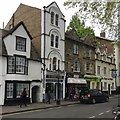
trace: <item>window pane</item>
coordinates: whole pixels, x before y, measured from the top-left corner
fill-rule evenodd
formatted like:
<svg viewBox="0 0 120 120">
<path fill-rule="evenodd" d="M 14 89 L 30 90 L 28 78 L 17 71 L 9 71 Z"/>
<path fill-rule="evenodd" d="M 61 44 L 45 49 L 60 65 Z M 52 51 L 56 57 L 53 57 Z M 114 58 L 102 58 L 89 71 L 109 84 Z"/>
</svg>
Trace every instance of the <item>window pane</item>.
<svg viewBox="0 0 120 120">
<path fill-rule="evenodd" d="M 29 94 L 29 84 L 25 83 L 17 83 L 16 86 L 16 97 L 19 98 L 24 88 L 26 88 L 27 94 L 27 98 Z"/>
<path fill-rule="evenodd" d="M 24 51 L 25 53 L 26 49 L 26 38 L 18 37 L 17 35 L 16 40 L 16 50 L 20 51 Z"/>
<path fill-rule="evenodd" d="M 13 83 L 7 83 L 7 98 L 13 98 Z"/>
<path fill-rule="evenodd" d="M 57 13 L 56 15 L 56 22 L 55 23 L 57 27 L 58 25 L 58 19 L 59 17 Z"/>
<path fill-rule="evenodd" d="M 14 73 L 15 71 L 15 57 L 8 57 L 8 73 Z"/>
<path fill-rule="evenodd" d="M 78 46 L 79 45 L 75 44 L 73 46 L 73 52 L 74 54 L 78 54 Z"/>
<path fill-rule="evenodd" d="M 54 24 L 54 12 L 51 12 L 51 24 Z"/>
<path fill-rule="evenodd" d="M 54 44 L 54 35 L 52 33 L 51 38 L 51 45 L 53 48 Z"/>
<path fill-rule="evenodd" d="M 56 36 L 55 47 L 58 48 L 58 38 L 60 37 Z"/>
</svg>

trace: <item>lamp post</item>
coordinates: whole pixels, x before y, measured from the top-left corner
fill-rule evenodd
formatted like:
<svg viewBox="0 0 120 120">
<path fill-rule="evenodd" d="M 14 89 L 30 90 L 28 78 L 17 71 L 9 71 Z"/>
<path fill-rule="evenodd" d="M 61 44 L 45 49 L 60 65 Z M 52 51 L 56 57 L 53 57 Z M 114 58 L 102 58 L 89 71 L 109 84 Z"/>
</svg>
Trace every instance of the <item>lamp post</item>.
<svg viewBox="0 0 120 120">
<path fill-rule="evenodd" d="M 60 105 L 60 87 L 59 83 L 60 85 L 59 80 L 60 74 L 60 70 L 59 69 L 55 71 L 57 71 L 58 84 L 57 89 L 57 97 L 56 104 L 59 105 Z"/>
</svg>

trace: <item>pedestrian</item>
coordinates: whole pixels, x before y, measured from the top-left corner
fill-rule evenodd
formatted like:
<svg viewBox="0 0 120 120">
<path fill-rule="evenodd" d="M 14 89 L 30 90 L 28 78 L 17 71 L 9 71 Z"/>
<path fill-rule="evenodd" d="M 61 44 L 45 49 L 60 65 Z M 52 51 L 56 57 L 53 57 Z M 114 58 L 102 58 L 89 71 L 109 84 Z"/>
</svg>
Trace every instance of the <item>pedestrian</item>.
<svg viewBox="0 0 120 120">
<path fill-rule="evenodd" d="M 51 94 L 50 96 L 50 91 L 48 91 L 47 94 L 47 99 L 46 104 L 49 103 L 50 105 Z"/>
<path fill-rule="evenodd" d="M 21 98 L 20 106 L 21 108 L 23 104 L 24 105 L 27 106 L 26 102 L 27 104 L 27 95 L 26 88 L 24 88 L 22 92 L 20 98 L 21 96 L 20 100 Z"/>
</svg>

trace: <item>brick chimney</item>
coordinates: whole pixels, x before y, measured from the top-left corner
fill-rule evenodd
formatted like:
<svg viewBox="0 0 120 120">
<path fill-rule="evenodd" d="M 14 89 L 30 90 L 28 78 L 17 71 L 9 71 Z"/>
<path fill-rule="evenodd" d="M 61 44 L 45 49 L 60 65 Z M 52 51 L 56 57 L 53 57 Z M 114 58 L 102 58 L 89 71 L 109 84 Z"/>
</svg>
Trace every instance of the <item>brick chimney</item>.
<svg viewBox="0 0 120 120">
<path fill-rule="evenodd" d="M 101 30 L 100 37 L 104 37 L 105 39 L 105 33 L 106 32 L 102 31 Z"/>
</svg>

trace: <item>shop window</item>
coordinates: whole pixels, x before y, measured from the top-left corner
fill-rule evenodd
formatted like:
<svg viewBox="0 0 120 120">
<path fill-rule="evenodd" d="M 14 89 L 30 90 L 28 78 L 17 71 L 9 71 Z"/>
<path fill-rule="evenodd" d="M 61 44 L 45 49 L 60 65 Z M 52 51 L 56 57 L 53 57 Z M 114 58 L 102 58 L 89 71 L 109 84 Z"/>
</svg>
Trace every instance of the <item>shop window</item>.
<svg viewBox="0 0 120 120">
<path fill-rule="evenodd" d="M 104 82 L 104 88 L 106 91 L 107 87 L 107 82 Z"/>
<path fill-rule="evenodd" d="M 16 97 L 19 98 L 24 88 L 26 88 L 27 96 L 28 98 L 29 94 L 29 84 L 25 83 L 27 84 L 23 83 L 17 83 L 16 86 Z"/>
<path fill-rule="evenodd" d="M 112 83 L 111 89 L 114 89 L 114 83 Z"/>
<path fill-rule="evenodd" d="M 94 89 L 95 85 L 94 81 L 92 84 L 92 89 Z"/>
<path fill-rule="evenodd" d="M 6 90 L 7 94 L 6 92 L 7 96 L 5 97 L 9 98 L 13 98 L 13 83 L 7 83 L 7 92 Z"/>
</svg>

